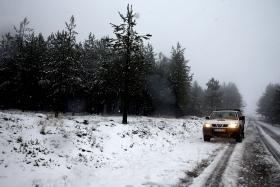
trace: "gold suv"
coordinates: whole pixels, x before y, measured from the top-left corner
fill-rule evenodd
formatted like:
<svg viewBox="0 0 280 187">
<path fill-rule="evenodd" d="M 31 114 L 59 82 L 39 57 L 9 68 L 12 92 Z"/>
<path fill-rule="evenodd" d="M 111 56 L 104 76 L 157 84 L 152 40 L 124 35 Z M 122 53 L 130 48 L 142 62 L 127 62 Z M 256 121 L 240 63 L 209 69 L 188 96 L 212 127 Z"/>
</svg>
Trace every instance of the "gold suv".
<svg viewBox="0 0 280 187">
<path fill-rule="evenodd" d="M 244 137 L 245 116 L 243 116 L 240 110 L 217 110 L 212 112 L 210 116 L 207 116 L 203 126 L 203 135 L 204 141 L 210 141 L 211 138 L 216 137 L 224 137 L 235 138 L 237 142 L 241 142 Z"/>
</svg>

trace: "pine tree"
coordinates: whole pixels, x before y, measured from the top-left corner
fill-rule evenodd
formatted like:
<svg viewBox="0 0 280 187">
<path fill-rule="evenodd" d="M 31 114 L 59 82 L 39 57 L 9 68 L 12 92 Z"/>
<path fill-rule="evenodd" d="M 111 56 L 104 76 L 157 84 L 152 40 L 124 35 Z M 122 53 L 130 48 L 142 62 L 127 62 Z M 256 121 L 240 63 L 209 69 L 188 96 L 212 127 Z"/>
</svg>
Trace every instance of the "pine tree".
<svg viewBox="0 0 280 187">
<path fill-rule="evenodd" d="M 189 98 L 190 94 L 190 89 L 191 85 L 192 75 L 190 75 L 190 67 L 186 65 L 188 61 L 185 61 L 184 56 L 184 50 L 186 49 L 182 49 L 181 45 L 178 43 L 176 48 L 172 47 L 170 68 L 169 79 L 175 98 L 175 112 L 176 116 L 181 116 L 186 114 L 187 112 L 187 106 L 190 100 Z"/>
<path fill-rule="evenodd" d="M 5 108 L 13 107 L 12 104 L 16 102 L 16 85 L 14 85 L 13 81 L 16 76 L 15 68 L 16 70 L 16 65 L 13 60 L 16 52 L 15 42 L 15 38 L 9 33 L 8 33 L 4 35 L 3 34 L 2 39 L 0 45 L 1 50 L 0 63 L 0 106 L 4 108 L 7 107 Z"/>
<path fill-rule="evenodd" d="M 174 114 L 174 110 L 175 98 L 170 85 L 169 78 L 170 60 L 161 53 L 159 53 L 159 57 L 155 64 L 152 74 L 149 79 L 149 89 L 151 94 L 153 106 L 154 114 L 161 115 L 161 114 L 168 115 L 172 115 Z"/>
<path fill-rule="evenodd" d="M 32 29 L 28 27 L 29 22 L 25 17 L 18 28 L 14 26 L 15 33 L 14 37 L 8 34 L 3 38 L 1 46 L 2 46 L 3 52 L 1 56 L 1 61 L 4 62 L 0 65 L 4 68 L 1 68 L 1 78 L 0 89 L 3 94 L 3 103 L 9 103 L 7 107 L 13 107 L 20 108 L 24 109 L 25 105 L 24 101 L 27 96 L 26 93 L 26 88 L 23 82 L 26 78 L 27 73 L 30 67 L 27 63 L 27 57 L 25 51 L 26 46 L 29 41 L 32 34 Z"/>
<path fill-rule="evenodd" d="M 280 85 L 276 85 L 275 94 L 274 92 L 273 101 L 273 105 L 271 106 L 273 109 L 273 113 L 272 111 L 273 117 L 273 122 L 280 124 Z"/>
<path fill-rule="evenodd" d="M 201 116 L 203 113 L 203 104 L 204 92 L 200 85 L 196 82 L 198 81 L 194 81 L 194 82 L 191 89 L 191 100 L 190 109 L 192 115 Z"/>
<path fill-rule="evenodd" d="M 222 94 L 220 90 L 220 86 L 219 81 L 214 79 L 215 78 L 211 78 L 207 83 L 207 88 L 205 92 L 204 104 L 205 106 L 205 112 L 208 114 L 212 111 L 220 108 L 222 103 Z"/>
<path fill-rule="evenodd" d="M 123 114 L 123 121 L 122 119 L 123 124 L 127 124 L 127 115 L 129 103 L 129 83 L 130 81 L 129 72 L 134 70 L 131 65 L 132 61 L 132 56 L 141 50 L 140 49 L 140 48 L 144 39 L 148 39 L 152 36 L 148 34 L 144 35 L 140 35 L 136 32 L 135 28 L 136 24 L 136 18 L 134 13 L 133 12 L 132 5 L 131 7 L 128 3 L 127 7 L 127 11 L 126 15 L 124 15 L 120 13 L 119 14 L 123 22 L 123 23 L 119 25 L 111 24 L 114 29 L 114 34 L 116 35 L 116 39 L 111 39 L 111 43 L 114 49 L 120 56 L 124 56 L 125 60 L 124 63 L 120 64 L 122 71 L 121 70 L 122 78 L 123 82 L 122 91 Z"/>
<path fill-rule="evenodd" d="M 142 45 L 139 52 L 132 55 L 132 62 L 130 67 L 132 71 L 129 71 L 129 75 L 130 79 L 128 87 L 129 88 L 130 102 L 129 112 L 139 115 L 140 114 L 144 115 L 151 114 L 152 110 L 153 110 L 152 103 L 151 93 L 149 87 L 149 78 L 155 65 L 155 61 L 153 48 L 149 43 L 146 47 Z"/>
<path fill-rule="evenodd" d="M 225 83 L 221 86 L 220 90 L 222 94 L 222 100 L 221 107 L 225 109 L 241 109 L 242 107 L 242 97 L 237 87 L 234 83 L 230 82 L 229 83 Z"/>
<path fill-rule="evenodd" d="M 276 104 L 278 104 L 277 99 L 277 98 L 280 99 L 277 96 L 277 92 L 279 85 L 269 84 L 266 88 L 264 93 L 261 97 L 258 102 L 258 105 L 257 112 L 263 116 L 270 122 L 275 122 L 275 116 L 280 115 L 275 111 L 277 111 L 275 103 Z"/>
<path fill-rule="evenodd" d="M 65 111 L 67 107 L 71 110 L 71 106 L 67 106 L 70 102 L 70 104 L 79 98 L 85 85 L 83 83 L 84 68 L 80 62 L 81 56 L 80 52 L 79 47 L 76 42 L 76 36 L 77 32 L 75 30 L 76 25 L 73 16 L 72 16 L 69 23 L 66 23 L 66 30 L 59 31 L 55 34 L 51 34 L 48 39 L 48 46 L 49 50 L 48 55 L 48 61 L 46 74 L 47 86 L 50 92 L 49 91 L 48 95 L 51 100 L 52 106 L 55 111 L 56 117 L 59 111 Z"/>
<path fill-rule="evenodd" d="M 42 76 L 42 74 L 43 66 L 46 60 L 46 51 L 47 53 L 46 43 L 41 33 L 37 37 L 33 32 L 29 37 L 28 41 L 27 41 L 23 50 L 24 55 L 25 57 L 23 63 L 24 68 L 22 71 L 22 76 L 21 80 L 22 86 L 21 93 L 23 108 L 32 109 L 41 109 L 41 108 L 44 103 L 41 102 L 45 99 L 45 95 L 41 86 L 40 87 L 40 83 Z"/>
<path fill-rule="evenodd" d="M 119 103 L 118 103 L 120 96 L 121 78 L 120 73 L 121 69 L 118 65 L 122 62 L 123 58 L 116 55 L 115 53 L 109 46 L 108 40 L 106 38 L 102 38 L 97 44 L 97 55 L 99 56 L 98 61 L 97 72 L 96 70 L 97 76 L 97 85 L 95 85 L 99 88 L 100 92 L 99 90 L 100 95 L 98 97 L 101 102 L 100 105 L 101 108 L 103 113 L 109 113 L 116 112 L 118 111 Z"/>
</svg>

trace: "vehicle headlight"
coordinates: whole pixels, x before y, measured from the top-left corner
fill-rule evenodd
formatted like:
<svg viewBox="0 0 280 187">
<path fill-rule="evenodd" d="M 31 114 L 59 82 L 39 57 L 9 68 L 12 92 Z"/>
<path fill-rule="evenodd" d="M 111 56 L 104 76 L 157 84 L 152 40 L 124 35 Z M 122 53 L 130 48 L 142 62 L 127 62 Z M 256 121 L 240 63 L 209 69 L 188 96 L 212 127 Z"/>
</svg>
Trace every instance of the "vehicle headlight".
<svg viewBox="0 0 280 187">
<path fill-rule="evenodd" d="M 237 128 L 238 127 L 238 123 L 230 123 L 228 127 L 231 128 Z"/>
<path fill-rule="evenodd" d="M 207 123 L 203 125 L 205 126 L 204 127 L 208 128 L 211 127 L 211 124 Z"/>
</svg>

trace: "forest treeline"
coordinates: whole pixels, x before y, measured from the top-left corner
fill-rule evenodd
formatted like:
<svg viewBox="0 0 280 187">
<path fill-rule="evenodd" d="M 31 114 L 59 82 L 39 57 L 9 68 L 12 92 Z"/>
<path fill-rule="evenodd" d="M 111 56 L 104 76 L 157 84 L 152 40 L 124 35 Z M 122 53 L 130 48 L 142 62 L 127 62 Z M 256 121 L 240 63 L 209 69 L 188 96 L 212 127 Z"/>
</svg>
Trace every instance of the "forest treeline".
<svg viewBox="0 0 280 187">
<path fill-rule="evenodd" d="M 264 93 L 263 94 L 260 98 L 258 104 L 257 112 L 264 117 L 267 121 L 272 123 L 276 123 L 280 124 L 280 85 L 278 84 L 268 84 L 266 88 Z"/>
<path fill-rule="evenodd" d="M 131 54 L 131 62 L 127 68 L 129 70 L 124 74 L 123 70 L 125 57 L 112 48 L 109 37 L 98 39 L 91 32 L 86 40 L 79 43 L 76 39 L 77 34 L 75 21 L 73 16 L 65 25 L 65 29 L 51 34 L 45 38 L 41 33 L 37 34 L 28 26 L 29 21 L 25 18 L 15 30 L 14 34 L 8 33 L 2 36 L 0 43 L 0 108 L 5 109 L 14 108 L 24 110 L 40 110 L 62 112 L 80 112 L 116 114 L 121 112 L 123 103 L 122 92 L 124 85 L 124 77 L 128 77 L 128 113 L 139 115 L 173 115 L 177 116 L 190 115 L 208 115 L 211 110 L 222 108 L 242 108 L 242 98 L 235 83 L 220 83 L 212 77 L 206 85 L 206 89 L 202 88 L 193 78 L 190 67 L 184 56 L 185 50 L 179 43 L 171 48 L 171 55 L 167 57 L 161 53 L 156 55 L 152 45 L 140 42 L 136 53 Z"/>
</svg>

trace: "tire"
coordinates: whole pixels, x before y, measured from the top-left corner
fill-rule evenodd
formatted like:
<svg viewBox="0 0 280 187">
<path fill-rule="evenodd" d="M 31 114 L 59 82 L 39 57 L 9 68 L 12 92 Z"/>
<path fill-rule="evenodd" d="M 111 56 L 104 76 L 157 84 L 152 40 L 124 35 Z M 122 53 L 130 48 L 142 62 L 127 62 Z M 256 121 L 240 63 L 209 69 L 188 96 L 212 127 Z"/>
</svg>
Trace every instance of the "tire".
<svg viewBox="0 0 280 187">
<path fill-rule="evenodd" d="M 205 142 L 210 142 L 210 137 L 205 135 L 204 134 L 203 138 Z"/>
<path fill-rule="evenodd" d="M 236 141 L 237 143 L 241 143 L 242 141 L 242 136 L 243 136 L 241 132 L 239 132 L 236 136 Z"/>
</svg>

